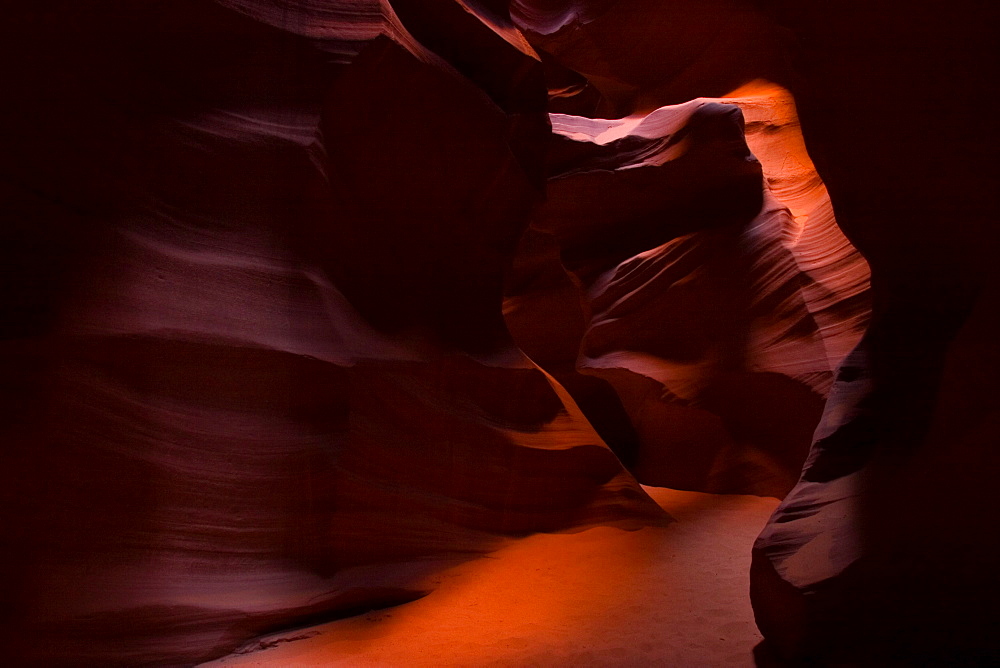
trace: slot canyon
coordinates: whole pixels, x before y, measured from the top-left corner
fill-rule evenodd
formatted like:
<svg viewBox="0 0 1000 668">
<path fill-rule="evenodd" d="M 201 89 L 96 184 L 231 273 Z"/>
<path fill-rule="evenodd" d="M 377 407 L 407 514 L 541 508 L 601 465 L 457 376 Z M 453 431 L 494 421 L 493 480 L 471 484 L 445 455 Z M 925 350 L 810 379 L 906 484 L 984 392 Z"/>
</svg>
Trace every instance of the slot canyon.
<svg viewBox="0 0 1000 668">
<path fill-rule="evenodd" d="M 615 666 L 815 668 L 1000 665 L 1000 524 L 993 486 L 1000 475 L 1000 246 L 996 72 L 1000 6 L 984 1 L 750 0 L 20 0 L 2 5 L 0 375 L 3 666 Z"/>
</svg>

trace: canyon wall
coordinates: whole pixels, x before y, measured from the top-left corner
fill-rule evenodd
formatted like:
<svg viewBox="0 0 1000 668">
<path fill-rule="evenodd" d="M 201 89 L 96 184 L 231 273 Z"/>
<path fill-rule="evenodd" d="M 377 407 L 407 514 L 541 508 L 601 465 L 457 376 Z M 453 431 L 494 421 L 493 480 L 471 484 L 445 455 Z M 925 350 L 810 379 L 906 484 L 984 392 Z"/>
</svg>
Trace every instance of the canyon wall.
<svg viewBox="0 0 1000 668">
<path fill-rule="evenodd" d="M 17 663 L 89 665 L 183 664 L 224 654 L 258 633 L 411 600 L 428 591 L 440 566 L 484 554 L 508 537 L 608 524 L 629 528 L 669 521 L 638 483 L 785 497 L 755 548 L 751 591 L 765 643 L 759 661 L 905 662 L 989 659 L 997 540 L 988 523 L 996 461 L 996 246 L 990 72 L 995 10 L 973 3 L 916 2 L 900 13 L 844 0 L 807 8 L 780 0 L 695 2 L 518 0 L 368 0 L 361 2 L 246 0 L 40 1 L 6 9 L 0 45 L 8 98 L 0 140 L 3 169 L 2 403 L 5 646 Z"/>
<path fill-rule="evenodd" d="M 426 592 L 441 565 L 487 552 L 505 537 L 607 524 L 635 527 L 670 520 L 623 468 L 563 389 L 514 346 L 502 322 L 502 279 L 530 212 L 543 195 L 540 148 L 549 130 L 539 64 L 476 20 L 479 52 L 454 66 L 413 39 L 389 5 L 344 8 L 308 2 L 279 11 L 271 3 L 169 2 L 42 3 L 5 16 L 4 56 L 13 106 L 3 132 L 5 172 L 3 401 L 4 646 L 14 663 L 88 665 L 185 664 L 223 654 L 260 632 L 412 600 Z"/>
</svg>

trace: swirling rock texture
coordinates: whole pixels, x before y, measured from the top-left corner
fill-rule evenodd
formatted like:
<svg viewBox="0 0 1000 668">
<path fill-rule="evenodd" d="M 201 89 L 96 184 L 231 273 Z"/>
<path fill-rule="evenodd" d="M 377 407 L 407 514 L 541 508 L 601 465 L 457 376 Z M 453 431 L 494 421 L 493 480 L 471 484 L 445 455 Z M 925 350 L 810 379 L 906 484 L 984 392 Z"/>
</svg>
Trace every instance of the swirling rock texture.
<svg viewBox="0 0 1000 668">
<path fill-rule="evenodd" d="M 578 400 L 642 482 L 678 488 L 784 496 L 796 481 L 836 366 L 861 337 L 868 310 L 868 270 L 865 262 L 838 230 L 823 186 L 804 151 L 792 102 L 784 88 L 757 84 L 724 99 L 702 99 L 614 122 L 557 114 L 552 116 L 556 142 L 550 152 L 551 175 L 548 200 L 537 214 L 529 234 L 534 238 L 550 237 L 549 264 L 559 261 L 572 272 L 573 281 L 563 281 L 562 307 L 550 308 L 557 292 L 547 288 L 543 271 L 554 275 L 552 266 L 526 262 L 507 306 L 509 324 L 522 347 L 579 396 Z M 628 420 L 615 426 L 608 399 L 594 397 L 600 378 L 614 388 Z M 561 336 L 562 350 L 552 350 L 553 331 L 574 332 L 572 324 L 556 319 L 577 307 L 575 337 Z M 524 253 L 542 253 L 540 243 L 528 240 Z"/>
<path fill-rule="evenodd" d="M 5 15 L 4 57 L 13 107 L 3 133 L 5 221 L 3 488 L 5 649 L 14 665 L 188 664 L 225 653 L 257 633 L 311 619 L 412 600 L 428 587 L 425 576 L 445 563 L 489 551 L 500 537 L 602 524 L 641 525 L 669 521 L 620 464 L 565 393 L 513 346 L 502 322 L 502 277 L 532 207 L 541 198 L 546 94 L 538 62 L 451 2 L 422 24 L 419 4 L 335 3 L 171 2 L 40 3 Z M 452 63 L 417 42 L 400 17 L 431 47 L 473 45 Z"/>
<path fill-rule="evenodd" d="M 997 248 L 994 157 L 996 128 L 979 110 L 996 95 L 978 79 L 996 65 L 991 49 L 998 11 L 979 3 L 917 2 L 898 8 L 846 1 L 817 4 L 783 2 L 536 2 L 512 1 L 510 14 L 545 60 L 584 75 L 558 88 L 560 111 L 582 115 L 635 116 L 698 96 L 720 96 L 756 76 L 783 84 L 794 92 L 806 139 L 846 233 L 872 264 L 875 308 L 867 334 L 840 367 L 802 475 L 756 544 L 751 582 L 758 624 L 768 640 L 759 661 L 848 665 L 993 665 L 1000 655 L 992 628 L 995 623 L 997 535 L 985 528 L 993 503 L 988 482 L 996 472 L 995 384 L 986 380 L 996 370 L 996 346 L 987 343 L 996 309 L 996 272 L 990 259 Z M 850 336 L 825 338 L 830 361 L 842 360 Z M 586 141 L 602 136 L 603 129 L 590 126 Z M 854 329 L 850 316 L 834 328 Z M 628 48 L 616 47 L 627 34 Z"/>
<path fill-rule="evenodd" d="M 800 483 L 783 502 L 755 547 L 752 590 L 759 626 L 781 657 L 868 665 L 994 665 L 1000 658 L 995 630 L 1000 544 L 989 518 L 996 507 L 990 487 L 997 470 L 996 396 L 997 346 L 992 341 L 998 304 L 994 254 L 997 248 L 994 156 L 997 128 L 974 110 L 995 102 L 995 92 L 984 92 L 977 78 L 996 65 L 989 57 L 998 19 L 996 8 L 974 3 L 918 2 L 900 13 L 837 1 L 821 10 L 776 1 L 767 10 L 799 38 L 800 93 L 797 97 L 808 141 L 844 229 L 872 264 L 875 303 L 873 321 L 863 341 L 842 366 Z"/>
<path fill-rule="evenodd" d="M 225 653 L 257 633 L 418 598 L 440 565 L 486 553 L 504 537 L 606 524 L 632 527 L 669 521 L 622 465 L 649 482 L 693 489 L 788 494 L 755 546 L 751 585 L 758 622 L 767 639 L 759 662 L 934 665 L 995 659 L 996 533 L 989 530 L 997 403 L 994 128 L 984 87 L 996 10 L 974 2 L 916 2 L 897 13 L 855 2 L 567 0 L 156 0 L 41 1 L 4 9 L 2 55 L 8 99 L 3 127 L 3 453 L 4 645 L 15 665 L 188 664 Z M 866 335 L 868 269 L 855 247 L 871 262 L 874 310 Z"/>
</svg>

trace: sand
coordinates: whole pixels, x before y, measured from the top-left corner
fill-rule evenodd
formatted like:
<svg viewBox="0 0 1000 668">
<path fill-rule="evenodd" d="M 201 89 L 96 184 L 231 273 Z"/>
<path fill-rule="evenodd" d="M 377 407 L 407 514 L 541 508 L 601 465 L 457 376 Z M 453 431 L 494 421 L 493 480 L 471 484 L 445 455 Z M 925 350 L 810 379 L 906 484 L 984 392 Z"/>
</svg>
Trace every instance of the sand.
<svg viewBox="0 0 1000 668">
<path fill-rule="evenodd" d="M 604 526 L 572 534 L 541 534 L 514 541 L 489 556 L 441 572 L 437 589 L 419 601 L 338 621 L 261 638 L 239 652 L 205 666 L 377 666 L 381 667 L 462 666 L 753 666 L 752 649 L 759 640 L 748 595 L 751 544 L 778 502 L 770 498 L 705 494 L 646 487 L 652 497 L 678 520 L 671 525 L 630 532 Z"/>
</svg>

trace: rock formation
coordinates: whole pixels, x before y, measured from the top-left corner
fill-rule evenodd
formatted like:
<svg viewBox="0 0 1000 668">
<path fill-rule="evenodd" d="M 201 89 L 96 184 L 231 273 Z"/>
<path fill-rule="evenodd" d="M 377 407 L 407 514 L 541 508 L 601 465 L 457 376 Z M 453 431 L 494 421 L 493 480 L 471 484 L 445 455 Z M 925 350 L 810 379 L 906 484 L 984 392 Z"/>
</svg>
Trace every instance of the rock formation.
<svg viewBox="0 0 1000 668">
<path fill-rule="evenodd" d="M 845 233 L 872 264 L 874 313 L 865 338 L 844 362 L 824 410 L 804 472 L 757 543 L 752 581 L 757 620 L 770 645 L 761 652 L 760 661 L 829 661 L 868 665 L 982 665 L 997 661 L 1000 654 L 990 628 L 998 584 L 992 564 L 1000 553 L 995 532 L 983 531 L 992 504 L 988 481 L 996 472 L 994 402 L 995 347 L 986 344 L 996 301 L 995 171 L 992 166 L 996 127 L 982 111 L 996 96 L 981 76 L 995 66 L 991 53 L 998 12 L 982 3 L 921 1 L 897 9 L 846 0 L 817 5 L 771 0 L 756 2 L 540 2 L 512 1 L 510 15 L 546 61 L 583 75 L 557 91 L 562 111 L 585 115 L 626 116 L 704 95 L 719 96 L 755 77 L 779 82 L 794 92 L 805 136 Z"/>
<path fill-rule="evenodd" d="M 980 3 L 919 1 L 896 13 L 855 2 L 588 0 L 94 0 L 41 0 L 5 8 L 0 53 L 8 101 L 1 130 L 3 425 L 3 642 L 13 665 L 187 664 L 223 654 L 261 632 L 415 599 L 441 564 L 484 554 L 503 537 L 605 524 L 631 527 L 670 521 L 636 481 L 708 491 L 786 495 L 755 547 L 751 590 L 765 646 L 760 662 L 983 662 L 995 657 L 996 536 L 987 520 L 996 461 L 995 127 L 987 78 L 997 11 Z"/>
<path fill-rule="evenodd" d="M 836 226 L 825 190 L 804 151 L 791 98 L 781 87 L 756 84 L 726 99 L 701 99 L 614 122 L 555 114 L 552 119 L 557 142 L 550 151 L 551 174 L 548 200 L 533 220 L 529 239 L 551 237 L 548 265 L 527 263 L 507 304 L 508 320 L 521 347 L 577 394 L 583 407 L 644 483 L 682 488 L 783 496 L 796 481 L 835 368 L 859 338 L 867 317 L 867 266 Z M 607 397 L 594 394 L 598 378 L 609 383 L 622 403 L 627 423 L 614 428 Z M 549 283 L 559 260 L 574 276 L 558 291 Z M 524 252 L 544 253 L 545 245 L 529 240 Z"/>
<path fill-rule="evenodd" d="M 256 633 L 314 618 L 412 600 L 427 588 L 424 576 L 442 563 L 488 551 L 499 537 L 609 523 L 638 525 L 668 521 L 601 440 L 562 389 L 513 347 L 502 320 L 502 277 L 531 209 L 543 194 L 537 136 L 548 136 L 544 86 L 531 75 L 537 64 L 483 25 L 477 36 L 524 74 L 492 70 L 478 79 L 413 41 L 389 7 L 373 3 L 368 15 L 305 4 L 277 14 L 269 3 L 106 3 L 85 9 L 67 2 L 23 9 L 11 19 L 23 36 L 7 43 L 8 63 L 28 62 L 32 68 L 14 81 L 15 116 L 4 133 L 6 164 L 17 172 L 6 184 L 5 254 L 14 270 L 5 297 L 4 523 L 6 648 L 23 663 L 88 665 L 188 663 L 227 652 Z"/>
<path fill-rule="evenodd" d="M 1000 552 L 996 533 L 985 529 L 993 502 L 990 482 L 997 470 L 995 405 L 996 346 L 988 343 L 998 305 L 993 257 L 998 247 L 995 216 L 994 124 L 975 111 L 995 100 L 980 84 L 996 27 L 997 10 L 975 3 L 916 2 L 904 12 L 885 12 L 859 3 L 835 2 L 822 9 L 773 1 L 767 10 L 798 38 L 799 85 L 797 99 L 809 148 L 826 182 L 843 228 L 871 263 L 875 308 L 865 340 L 841 368 L 800 484 L 787 497 L 756 544 L 752 590 L 759 624 L 777 654 L 785 659 L 851 662 L 861 665 L 990 665 L 1000 659 L 995 633 L 995 595 L 1000 589 L 994 565 Z"/>
</svg>

